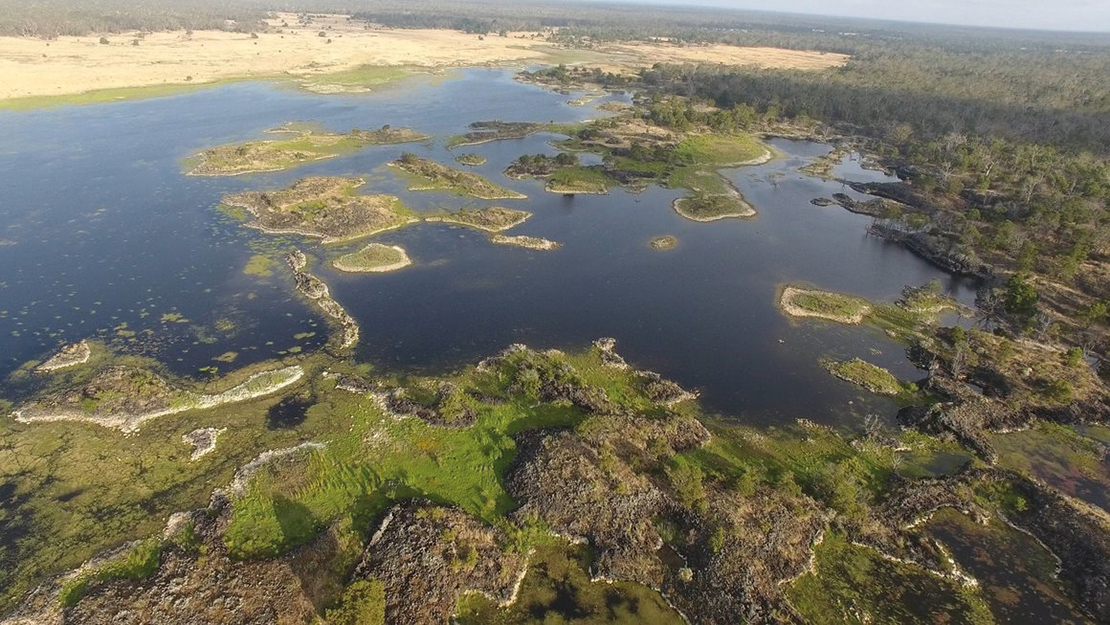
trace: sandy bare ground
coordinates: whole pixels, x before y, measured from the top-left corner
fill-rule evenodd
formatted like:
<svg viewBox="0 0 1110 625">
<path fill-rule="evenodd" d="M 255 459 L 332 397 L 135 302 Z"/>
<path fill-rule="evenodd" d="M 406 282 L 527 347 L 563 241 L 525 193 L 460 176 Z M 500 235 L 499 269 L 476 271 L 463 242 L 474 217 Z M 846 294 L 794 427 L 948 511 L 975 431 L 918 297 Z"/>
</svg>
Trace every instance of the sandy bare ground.
<svg viewBox="0 0 1110 625">
<path fill-rule="evenodd" d="M 437 68 L 567 60 L 573 63 L 575 51 L 556 48 L 530 33 L 509 33 L 508 37 L 474 35 L 445 30 L 400 30 L 370 29 L 338 15 L 301 26 L 292 15 L 280 15 L 270 23 L 274 31 L 257 35 L 212 31 L 150 33 L 143 37 L 136 33 L 106 35 L 109 44 L 100 44 L 98 35 L 48 40 L 0 36 L 0 100 L 37 96 L 70 95 L 105 89 L 203 83 L 235 78 L 284 76 L 301 79 L 365 66 Z M 660 61 L 697 62 L 819 69 L 842 64 L 847 57 L 813 52 L 727 46 L 682 46 L 660 43 L 615 45 L 581 54 L 584 64 L 606 66 L 624 71 Z"/>
</svg>

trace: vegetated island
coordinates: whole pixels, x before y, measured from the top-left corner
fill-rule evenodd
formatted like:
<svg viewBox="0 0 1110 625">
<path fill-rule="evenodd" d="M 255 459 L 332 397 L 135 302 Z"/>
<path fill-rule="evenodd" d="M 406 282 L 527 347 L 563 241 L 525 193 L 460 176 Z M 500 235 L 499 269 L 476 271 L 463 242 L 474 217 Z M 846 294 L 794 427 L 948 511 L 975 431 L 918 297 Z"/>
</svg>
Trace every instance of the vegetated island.
<svg viewBox="0 0 1110 625">
<path fill-rule="evenodd" d="M 189 176 L 231 176 L 251 173 L 280 171 L 315 161 L 327 159 L 354 152 L 367 146 L 400 144 L 425 140 L 431 137 L 409 128 L 393 128 L 387 125 L 377 130 L 353 130 L 348 133 L 335 133 L 303 124 L 288 124 L 268 132 L 292 136 L 281 139 L 249 142 L 219 146 L 205 150 L 185 160 Z"/>
<path fill-rule="evenodd" d="M 582 128 L 584 124 L 564 123 L 508 122 L 498 120 L 474 122 L 470 124 L 471 130 L 461 135 L 456 135 L 449 138 L 447 144 L 449 149 L 461 147 L 478 145 L 494 141 L 522 139 L 539 132 L 548 132 L 559 134 L 570 135 Z"/>
<path fill-rule="evenodd" d="M 412 262 L 403 247 L 386 245 L 378 243 L 371 243 L 359 250 L 342 256 L 332 262 L 333 267 L 341 271 L 353 273 L 379 273 L 395 271 L 411 265 Z"/>
<path fill-rule="evenodd" d="M 410 191 L 445 191 L 487 200 L 504 199 L 526 199 L 526 195 L 499 186 L 479 175 L 454 169 L 431 160 L 419 157 L 411 153 L 404 153 L 400 158 L 388 164 L 406 173 L 411 179 Z"/>
<path fill-rule="evenodd" d="M 21 404 L 12 413 L 12 418 L 21 423 L 68 421 L 79 421 L 117 429 L 126 433 L 133 433 L 150 420 L 191 410 L 202 410 L 261 397 L 274 393 L 298 381 L 305 373 L 300 366 L 294 365 L 255 373 L 238 385 L 218 394 L 204 394 L 177 386 L 153 371 L 132 366 L 111 366 L 103 368 L 81 385 Z"/>
<path fill-rule="evenodd" d="M 483 165 L 488 162 L 488 158 L 476 153 L 464 153 L 466 154 L 461 154 L 455 157 L 456 162 L 463 165 L 474 167 Z"/>
<path fill-rule="evenodd" d="M 526 211 L 495 206 L 476 209 L 466 209 L 444 215 L 435 215 L 426 217 L 424 221 L 433 222 L 440 222 L 465 226 L 493 233 L 510 229 L 526 221 L 532 214 Z"/>
<path fill-rule="evenodd" d="M 718 172 L 722 169 L 762 164 L 773 158 L 773 152 L 751 135 L 738 131 L 719 132 L 703 127 L 688 127 L 681 130 L 661 125 L 670 119 L 668 112 L 638 107 L 616 116 L 564 127 L 556 131 L 569 137 L 553 145 L 564 152 L 556 156 L 538 155 L 523 155 L 505 170 L 506 175 L 516 178 L 530 177 L 547 178 L 547 191 L 558 193 L 605 193 L 617 185 L 636 192 L 653 183 L 688 190 L 690 195 L 674 203 L 673 208 L 682 216 L 699 221 L 754 217 L 756 212 L 732 183 Z M 538 130 L 524 123 L 484 122 L 492 128 L 487 131 L 476 131 L 467 136 L 475 140 L 485 137 L 499 138 L 503 133 L 512 136 Z M 591 152 L 603 156 L 601 165 L 581 166 L 571 152 Z"/>
<path fill-rule="evenodd" d="M 547 178 L 546 191 L 568 195 L 581 194 L 607 194 L 611 187 L 619 185 L 616 181 L 609 177 L 600 166 L 582 167 L 576 154 L 562 152 L 555 156 L 541 154 L 520 156 L 503 172 L 509 177 L 518 179 L 527 178 Z"/>
<path fill-rule="evenodd" d="M 854 358 L 846 361 L 824 360 L 821 365 L 834 376 L 845 381 L 855 384 L 875 394 L 890 396 L 897 396 L 905 392 L 911 392 L 916 389 L 910 384 L 904 384 L 886 369 L 858 358 Z"/>
<path fill-rule="evenodd" d="M 398 197 L 387 195 L 357 195 L 357 189 L 365 183 L 362 179 L 337 177 L 309 177 L 298 181 L 288 188 L 277 191 L 246 192 L 225 196 L 222 205 L 246 210 L 253 219 L 245 225 L 273 234 L 296 234 L 321 238 L 325 244 L 356 239 L 411 224 L 419 221 Z"/>
<path fill-rule="evenodd" d="M 786 286 L 780 289 L 779 304 L 782 311 L 793 317 L 807 317 L 818 318 L 846 324 L 860 324 L 872 308 L 871 304 L 865 299 L 833 292 L 790 286 Z"/>
<path fill-rule="evenodd" d="M 515 236 L 510 236 L 498 234 L 490 235 L 490 241 L 496 244 L 509 245 L 541 251 L 549 251 L 561 248 L 561 243 L 544 238 L 521 235 Z"/>
</svg>

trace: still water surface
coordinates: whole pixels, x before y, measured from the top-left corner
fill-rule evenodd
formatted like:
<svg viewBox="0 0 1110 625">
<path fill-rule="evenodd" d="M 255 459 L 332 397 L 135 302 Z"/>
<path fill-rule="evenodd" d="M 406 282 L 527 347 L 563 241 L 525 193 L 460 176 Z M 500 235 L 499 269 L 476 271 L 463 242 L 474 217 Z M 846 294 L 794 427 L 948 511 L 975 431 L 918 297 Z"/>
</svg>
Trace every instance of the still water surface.
<svg viewBox="0 0 1110 625">
<path fill-rule="evenodd" d="M 323 344 L 327 325 L 293 293 L 284 266 L 275 264 L 269 277 L 243 274 L 252 254 L 279 255 L 297 245 L 316 257 L 316 270 L 363 327 L 358 356 L 387 369 L 429 373 L 462 366 L 515 342 L 565 349 L 581 348 L 597 337 L 614 336 L 624 357 L 700 391 L 707 407 L 749 423 L 784 422 L 798 417 L 855 427 L 869 411 L 891 416 L 895 406 L 830 377 L 819 365 L 820 357 L 863 357 L 908 379 L 919 377 L 898 345 L 874 329 L 787 320 L 774 305 L 777 286 L 796 281 L 880 300 L 895 300 L 903 286 L 938 279 L 963 302 L 973 299 L 971 285 L 957 281 L 906 251 L 865 234 L 868 218 L 809 201 L 848 188 L 799 173 L 798 168 L 829 151 L 827 145 L 783 140 L 771 141 L 781 157 L 766 165 L 725 171 L 759 212 L 758 219 L 697 223 L 682 219 L 670 207 L 680 192 L 652 187 L 641 193 L 567 197 L 544 193 L 541 181 L 511 181 L 500 173 L 520 153 L 554 153 L 551 134 L 466 148 L 490 159 L 477 172 L 529 195 L 527 200 L 494 202 L 534 212 L 534 217 L 510 233 L 540 236 L 564 243 L 558 252 L 539 252 L 490 244 L 480 232 L 438 224 L 422 225 L 378 237 L 407 249 L 416 266 L 389 275 L 343 276 L 323 262 L 366 242 L 326 247 L 297 237 L 274 237 L 244 228 L 215 210 L 221 195 L 242 190 L 280 188 L 305 175 L 358 175 L 374 190 L 397 194 L 419 211 L 494 204 L 435 193 L 411 193 L 383 166 L 406 149 L 453 165 L 445 140 L 477 120 L 578 121 L 603 113 L 565 104 L 570 97 L 516 82 L 506 70 L 469 70 L 440 81 L 418 81 L 368 96 L 318 96 L 251 83 L 147 101 L 0 114 L 0 376 L 66 342 L 98 335 L 129 351 L 153 355 L 181 374 L 195 375 L 220 355 L 237 351 L 234 367 Z M 205 146 L 264 137 L 264 131 L 287 121 L 314 121 L 343 132 L 353 127 L 410 126 L 436 137 L 421 144 L 378 147 L 285 172 L 225 178 L 184 177 L 180 160 Z M 842 177 L 873 180 L 882 176 L 848 161 L 836 170 Z M 665 233 L 679 237 L 677 250 L 652 251 L 648 240 Z"/>
</svg>

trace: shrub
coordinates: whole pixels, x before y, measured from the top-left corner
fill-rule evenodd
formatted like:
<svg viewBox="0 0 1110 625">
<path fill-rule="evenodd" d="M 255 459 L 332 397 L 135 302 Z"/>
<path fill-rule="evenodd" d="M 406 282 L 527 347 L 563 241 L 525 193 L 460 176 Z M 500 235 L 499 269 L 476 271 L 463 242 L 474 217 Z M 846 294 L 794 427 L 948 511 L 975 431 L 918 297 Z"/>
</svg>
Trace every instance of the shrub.
<svg viewBox="0 0 1110 625">
<path fill-rule="evenodd" d="M 331 625 L 383 625 L 385 621 L 385 603 L 384 588 L 378 580 L 360 580 L 354 582 L 345 589 L 337 605 L 326 610 L 326 621 Z"/>
</svg>

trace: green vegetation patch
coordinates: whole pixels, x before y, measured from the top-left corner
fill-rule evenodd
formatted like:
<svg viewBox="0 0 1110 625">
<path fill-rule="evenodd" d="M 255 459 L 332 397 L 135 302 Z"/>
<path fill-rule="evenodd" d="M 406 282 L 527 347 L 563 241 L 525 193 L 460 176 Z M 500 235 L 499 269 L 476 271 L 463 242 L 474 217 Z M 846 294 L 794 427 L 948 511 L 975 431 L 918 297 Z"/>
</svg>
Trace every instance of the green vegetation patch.
<svg viewBox="0 0 1110 625">
<path fill-rule="evenodd" d="M 214 147 L 203 151 L 186 159 L 186 168 L 190 176 L 221 176 L 285 170 L 310 162 L 331 158 L 351 153 L 368 146 L 406 143 L 428 139 L 428 135 L 421 134 L 409 128 L 393 128 L 387 125 L 377 130 L 353 130 L 348 133 L 335 133 L 303 124 L 287 124 L 269 132 L 290 137 L 274 140 L 248 142 Z"/>
<path fill-rule="evenodd" d="M 488 232 L 500 232 L 516 226 L 530 218 L 532 214 L 526 211 L 501 207 L 488 207 L 479 209 L 463 210 L 443 216 L 435 216 L 425 219 L 429 221 L 436 221 L 461 225 L 474 228 Z"/>
<path fill-rule="evenodd" d="M 556 622 L 567 622 L 556 615 L 574 615 L 574 623 L 609 624 L 634 623 L 650 625 L 677 624 L 685 622 L 657 592 L 639 584 L 623 582 L 592 581 L 589 573 L 590 549 L 583 545 L 550 544 L 539 547 L 534 554 L 516 600 L 512 605 L 503 608 L 482 595 L 467 595 L 460 600 L 457 622 L 461 625 L 544 625 Z"/>
<path fill-rule="evenodd" d="M 347 272 L 385 272 L 397 270 L 412 264 L 411 260 L 404 249 L 398 246 L 392 246 L 376 243 L 371 243 L 357 251 L 341 256 L 332 263 L 335 268 Z"/>
<path fill-rule="evenodd" d="M 479 154 L 473 153 L 464 153 L 466 154 L 461 154 L 455 157 L 457 163 L 467 166 L 480 166 L 485 164 L 489 161 L 487 158 Z"/>
<path fill-rule="evenodd" d="M 757 139 L 747 134 L 702 134 L 686 136 L 674 149 L 676 158 L 693 164 L 718 166 L 741 165 L 757 162 L 768 156 L 768 150 Z"/>
<path fill-rule="evenodd" d="M 551 175 L 546 186 L 546 190 L 553 193 L 572 194 L 603 194 L 608 193 L 609 189 L 618 183 L 599 168 L 587 167 L 570 167 L 556 170 Z"/>
<path fill-rule="evenodd" d="M 525 199 L 527 196 L 495 184 L 483 177 L 476 174 L 451 168 L 431 160 L 422 158 L 409 152 L 390 164 L 406 173 L 411 179 L 410 191 L 445 191 L 482 199 Z"/>
<path fill-rule="evenodd" d="M 808 622 L 816 624 L 938 622 L 976 624 L 994 622 L 989 609 L 979 594 L 954 582 L 936 576 L 914 566 L 885 559 L 872 549 L 851 544 L 842 534 L 832 532 L 816 550 L 816 571 L 805 574 L 791 585 L 788 594 L 793 604 Z"/>
<path fill-rule="evenodd" d="M 683 217 L 695 221 L 714 221 L 727 218 L 746 218 L 753 217 L 757 212 L 738 194 L 729 194 L 727 195 L 700 195 L 676 199 L 673 204 L 674 210 Z"/>
<path fill-rule="evenodd" d="M 845 294 L 790 286 L 786 286 L 781 291 L 779 300 L 780 306 L 788 315 L 799 317 L 816 317 L 844 323 L 855 324 L 861 323 L 872 310 L 872 305 L 865 299 Z"/>
<path fill-rule="evenodd" d="M 862 387 L 873 393 L 883 395 L 896 396 L 906 393 L 911 393 L 915 390 L 912 384 L 903 384 L 887 370 L 858 358 L 854 358 L 847 361 L 823 361 L 823 366 L 834 376 Z"/>
<path fill-rule="evenodd" d="M 267 277 L 272 276 L 277 263 L 274 259 L 264 254 L 256 254 L 251 256 L 243 270 L 243 274 L 261 277 Z"/>
<path fill-rule="evenodd" d="M 319 93 L 344 93 L 367 92 L 408 78 L 420 72 L 418 68 L 406 66 L 361 65 L 357 67 L 336 72 L 313 75 L 301 80 L 301 86 L 307 90 Z"/>
</svg>

